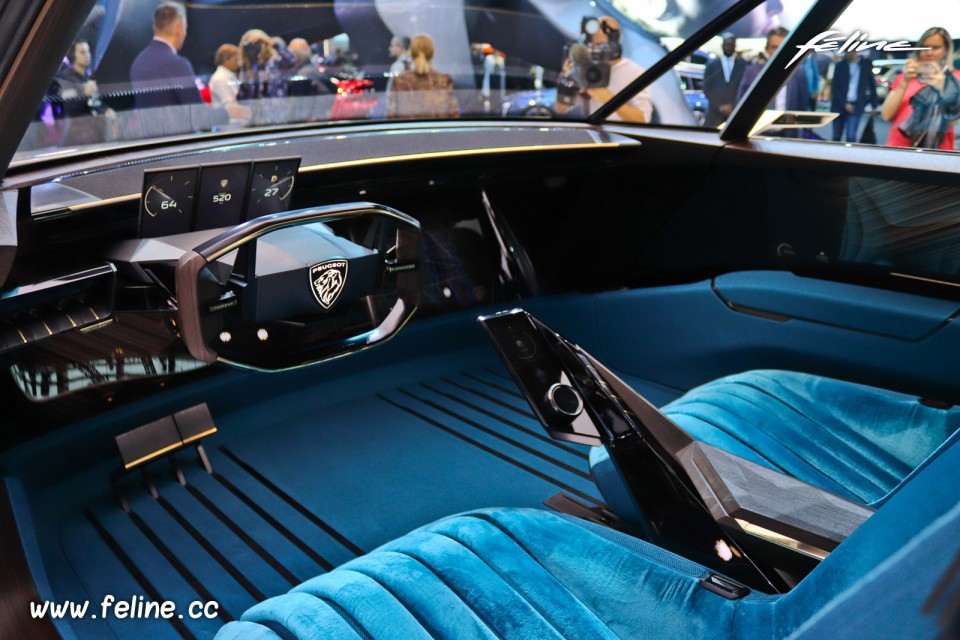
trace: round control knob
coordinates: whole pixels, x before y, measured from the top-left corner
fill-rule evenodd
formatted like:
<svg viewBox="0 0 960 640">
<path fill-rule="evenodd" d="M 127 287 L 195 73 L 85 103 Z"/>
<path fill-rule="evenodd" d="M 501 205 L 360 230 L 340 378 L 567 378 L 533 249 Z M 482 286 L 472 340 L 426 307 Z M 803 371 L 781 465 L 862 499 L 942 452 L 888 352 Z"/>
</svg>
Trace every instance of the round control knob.
<svg viewBox="0 0 960 640">
<path fill-rule="evenodd" d="M 548 390 L 546 396 L 551 407 L 556 411 L 561 414 L 573 417 L 577 416 L 583 411 L 583 401 L 579 393 L 569 385 L 557 383 L 552 385 Z"/>
</svg>

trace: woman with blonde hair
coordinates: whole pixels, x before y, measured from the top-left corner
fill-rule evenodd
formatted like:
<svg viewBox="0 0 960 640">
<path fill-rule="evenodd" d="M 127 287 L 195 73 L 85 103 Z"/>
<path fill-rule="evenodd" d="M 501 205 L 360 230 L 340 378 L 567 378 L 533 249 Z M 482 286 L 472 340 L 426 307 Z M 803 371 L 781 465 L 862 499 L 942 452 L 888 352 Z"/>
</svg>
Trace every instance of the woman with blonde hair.
<svg viewBox="0 0 960 640">
<path fill-rule="evenodd" d="M 394 79 L 388 98 L 388 117 L 412 118 L 419 117 L 459 117 L 459 106 L 453 90 L 453 83 L 449 75 L 435 71 L 432 63 L 435 51 L 434 43 L 429 36 L 421 34 L 414 37 L 411 41 L 409 51 L 412 67 Z"/>
<path fill-rule="evenodd" d="M 925 48 L 906 61 L 902 71 L 891 85 L 882 107 L 882 119 L 893 122 L 886 145 L 901 147 L 916 147 L 947 150 L 953 150 L 955 136 L 952 124 L 960 117 L 960 72 L 953 70 L 954 55 L 953 42 L 948 32 L 939 26 L 924 31 L 917 46 Z"/>
<path fill-rule="evenodd" d="M 240 98 L 244 99 L 268 97 L 278 97 L 284 95 L 284 71 L 295 66 L 299 60 L 282 41 L 271 37 L 261 29 L 251 29 L 244 33 L 238 47 L 240 55 L 239 75 L 240 81 Z"/>
</svg>

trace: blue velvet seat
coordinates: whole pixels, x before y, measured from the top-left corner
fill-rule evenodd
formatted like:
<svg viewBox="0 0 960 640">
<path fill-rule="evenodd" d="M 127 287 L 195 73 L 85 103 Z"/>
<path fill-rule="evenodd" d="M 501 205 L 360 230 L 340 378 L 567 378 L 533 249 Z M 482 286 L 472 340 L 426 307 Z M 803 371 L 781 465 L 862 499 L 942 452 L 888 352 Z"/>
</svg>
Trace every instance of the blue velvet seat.
<svg viewBox="0 0 960 640">
<path fill-rule="evenodd" d="M 484 510 L 442 519 L 256 606 L 220 630 L 216 640 L 314 638 L 507 638 L 699 638 L 933 638 L 939 633 L 937 616 L 950 625 L 958 622 L 948 603 L 960 592 L 960 574 L 936 584 L 960 549 L 960 490 L 955 471 L 960 465 L 960 447 L 950 443 L 790 593 L 778 597 L 752 593 L 739 600 L 730 600 L 703 589 L 697 579 L 706 573 L 702 567 L 648 544 L 590 524 L 541 511 L 517 509 Z"/>
<path fill-rule="evenodd" d="M 922 405 L 917 398 L 876 388 L 812 375 L 779 370 L 757 370 L 722 378 L 697 387 L 661 409 L 694 438 L 848 498 L 867 504 L 879 504 L 913 469 L 960 427 L 960 407 L 945 410 Z M 596 482 L 613 510 L 630 518 L 631 509 L 605 449 L 597 448 L 591 452 L 591 468 Z"/>
</svg>

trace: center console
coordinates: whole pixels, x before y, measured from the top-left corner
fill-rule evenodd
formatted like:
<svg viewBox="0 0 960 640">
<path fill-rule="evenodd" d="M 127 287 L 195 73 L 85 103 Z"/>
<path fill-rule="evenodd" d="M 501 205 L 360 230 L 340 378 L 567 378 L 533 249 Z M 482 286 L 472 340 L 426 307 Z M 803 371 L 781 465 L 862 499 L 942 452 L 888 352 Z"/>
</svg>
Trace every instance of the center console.
<svg viewBox="0 0 960 640">
<path fill-rule="evenodd" d="M 702 564 L 752 588 L 773 594 L 788 591 L 873 513 L 870 508 L 700 442 L 690 436 L 592 356 L 522 310 L 514 310 L 478 319 L 549 435 L 557 439 L 607 448 L 617 472 L 643 514 L 633 533 Z"/>
</svg>

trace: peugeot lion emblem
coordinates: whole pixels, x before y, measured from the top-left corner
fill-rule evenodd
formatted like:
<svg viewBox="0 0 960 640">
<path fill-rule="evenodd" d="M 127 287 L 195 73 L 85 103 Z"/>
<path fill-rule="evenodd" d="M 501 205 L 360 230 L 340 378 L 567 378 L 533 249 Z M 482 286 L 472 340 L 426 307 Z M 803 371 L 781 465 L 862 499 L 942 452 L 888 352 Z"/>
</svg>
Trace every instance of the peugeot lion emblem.
<svg viewBox="0 0 960 640">
<path fill-rule="evenodd" d="M 330 309 L 336 302 L 345 285 L 347 274 L 348 262 L 343 259 L 334 259 L 318 263 L 309 267 L 309 277 L 312 293 L 319 304 L 325 309 Z"/>
</svg>

